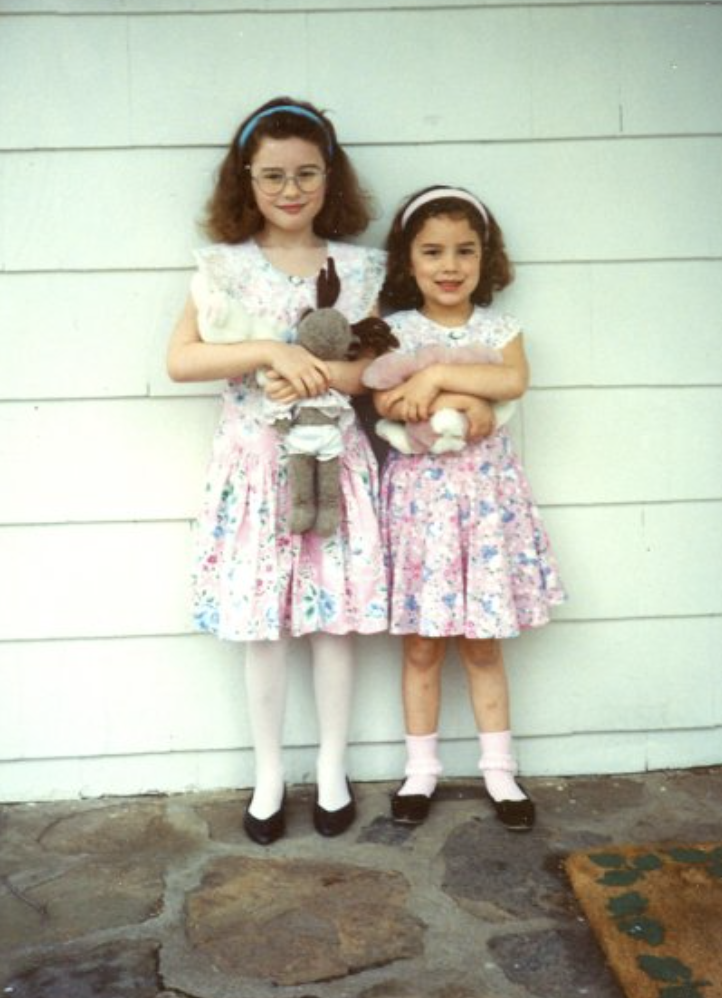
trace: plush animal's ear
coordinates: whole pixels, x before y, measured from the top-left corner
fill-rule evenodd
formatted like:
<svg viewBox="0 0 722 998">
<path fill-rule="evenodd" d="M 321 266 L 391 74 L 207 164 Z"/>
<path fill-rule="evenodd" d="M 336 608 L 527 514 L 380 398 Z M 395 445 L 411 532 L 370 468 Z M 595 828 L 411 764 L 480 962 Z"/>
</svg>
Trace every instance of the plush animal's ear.
<svg viewBox="0 0 722 998">
<path fill-rule="evenodd" d="M 376 317 L 369 317 L 351 325 L 351 329 L 356 341 L 353 345 L 349 354 L 352 360 L 363 354 L 371 354 L 375 356 L 379 356 L 393 348 L 399 346 L 399 342 L 388 325 L 383 319 Z"/>
<path fill-rule="evenodd" d="M 332 257 L 328 257 L 326 268 L 322 268 L 319 273 L 317 279 L 317 308 L 330 308 L 335 304 L 339 296 L 341 288 L 340 282 L 335 267 L 335 263 Z"/>
</svg>

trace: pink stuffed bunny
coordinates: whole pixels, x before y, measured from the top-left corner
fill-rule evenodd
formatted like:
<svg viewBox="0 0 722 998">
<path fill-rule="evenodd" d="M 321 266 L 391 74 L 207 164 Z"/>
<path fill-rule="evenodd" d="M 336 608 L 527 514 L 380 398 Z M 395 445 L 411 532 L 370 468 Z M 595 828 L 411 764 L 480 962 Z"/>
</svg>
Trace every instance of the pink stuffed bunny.
<svg viewBox="0 0 722 998">
<path fill-rule="evenodd" d="M 396 351 L 379 356 L 365 369 L 362 379 L 367 386 L 378 391 L 396 387 L 419 371 L 434 363 L 451 364 L 500 364 L 502 359 L 500 351 L 481 345 L 450 347 L 432 344 L 409 352 Z M 469 422 L 463 413 L 452 409 L 441 409 L 427 421 L 408 423 L 382 419 L 376 423 L 376 433 L 396 449 L 405 454 L 440 453 L 463 450 Z M 494 405 L 496 426 L 504 425 L 512 416 L 516 406 L 513 401 Z"/>
</svg>

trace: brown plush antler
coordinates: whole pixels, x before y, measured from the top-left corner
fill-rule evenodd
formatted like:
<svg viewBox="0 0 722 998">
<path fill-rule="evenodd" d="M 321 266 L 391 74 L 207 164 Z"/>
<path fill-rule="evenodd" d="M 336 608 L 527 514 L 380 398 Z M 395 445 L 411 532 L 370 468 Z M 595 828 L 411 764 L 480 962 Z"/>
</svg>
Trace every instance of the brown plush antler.
<svg viewBox="0 0 722 998">
<path fill-rule="evenodd" d="M 369 317 L 351 325 L 355 341 L 348 352 L 348 359 L 355 359 L 362 355 L 378 356 L 399 345 L 398 341 L 385 321 L 377 317 Z M 316 284 L 318 309 L 329 308 L 334 306 L 340 294 L 341 286 L 333 258 L 329 257 L 325 268 L 321 269 L 318 275 Z"/>
<path fill-rule="evenodd" d="M 317 279 L 317 308 L 329 308 L 335 305 L 340 293 L 341 288 L 340 281 L 336 272 L 334 259 L 330 256 L 327 260 L 326 268 L 322 268 L 319 273 Z"/>
</svg>

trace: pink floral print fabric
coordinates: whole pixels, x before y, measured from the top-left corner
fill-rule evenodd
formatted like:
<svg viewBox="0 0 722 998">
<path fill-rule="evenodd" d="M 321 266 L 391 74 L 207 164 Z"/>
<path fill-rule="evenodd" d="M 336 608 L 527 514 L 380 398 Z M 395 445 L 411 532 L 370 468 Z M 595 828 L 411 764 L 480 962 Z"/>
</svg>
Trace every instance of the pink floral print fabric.
<svg viewBox="0 0 722 998">
<path fill-rule="evenodd" d="M 390 629 L 393 634 L 417 634 L 430 637 L 463 636 L 476 639 L 507 638 L 549 622 L 551 608 L 566 598 L 544 524 L 509 434 L 504 427 L 486 439 L 467 446 L 462 452 L 405 456 L 392 450 L 383 469 L 381 497 L 383 534 L 389 562 Z M 451 330 L 437 325 L 415 311 L 398 313 L 389 319 L 404 351 L 433 342 L 463 345 L 478 342 L 500 350 L 521 331 L 515 320 L 488 309 L 476 308 L 466 326 Z"/>
<path fill-rule="evenodd" d="M 380 632 L 387 629 L 387 583 L 377 514 L 378 474 L 370 444 L 354 417 L 344 431 L 341 464 L 342 525 L 334 536 L 322 539 L 313 533 L 298 535 L 289 533 L 289 500 L 286 453 L 282 436 L 265 423 L 262 392 L 253 375 L 229 383 L 223 394 L 221 418 L 215 436 L 202 507 L 196 524 L 196 557 L 194 575 L 194 614 L 196 626 L 221 638 L 240 641 L 263 640 L 323 631 L 335 634 Z M 213 246 L 198 253 L 198 265 L 213 285 L 239 298 L 253 314 L 266 316 L 293 328 L 306 308 L 315 307 L 315 279 L 291 278 L 272 267 L 253 241 L 236 246 Z M 384 276 L 384 256 L 378 251 L 330 242 L 329 253 L 334 258 L 343 289 L 336 306 L 353 322 L 370 314 Z"/>
</svg>

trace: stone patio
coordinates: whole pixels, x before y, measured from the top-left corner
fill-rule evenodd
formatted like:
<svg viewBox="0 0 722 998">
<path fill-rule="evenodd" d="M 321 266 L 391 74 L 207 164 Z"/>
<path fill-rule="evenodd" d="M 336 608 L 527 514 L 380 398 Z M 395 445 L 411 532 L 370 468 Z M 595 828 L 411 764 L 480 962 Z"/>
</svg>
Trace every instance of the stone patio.
<svg viewBox="0 0 722 998">
<path fill-rule="evenodd" d="M 240 827 L 246 792 L 224 792 L 0 807 L 0 993 L 15 998 L 569 998 L 623 998 L 574 900 L 561 866 L 565 855 L 577 849 L 608 843 L 714 840 L 722 834 L 722 768 L 628 776 L 524 781 L 537 801 L 539 822 L 532 834 L 509 833 L 497 822 L 477 783 L 446 783 L 427 823 L 415 829 L 396 826 L 388 819 L 388 784 L 356 785 L 359 818 L 350 831 L 338 839 L 323 839 L 312 830 L 312 788 L 290 788 L 287 836 L 267 850 L 248 841 Z"/>
</svg>

